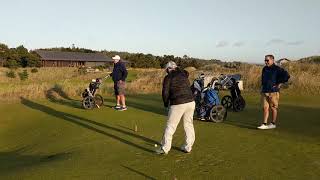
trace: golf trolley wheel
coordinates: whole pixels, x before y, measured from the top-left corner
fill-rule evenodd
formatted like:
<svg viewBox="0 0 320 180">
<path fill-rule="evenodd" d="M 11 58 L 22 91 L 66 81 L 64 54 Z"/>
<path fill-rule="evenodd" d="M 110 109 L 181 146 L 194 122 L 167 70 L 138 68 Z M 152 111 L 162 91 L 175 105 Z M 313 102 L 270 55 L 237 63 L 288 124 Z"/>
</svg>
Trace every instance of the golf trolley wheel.
<svg viewBox="0 0 320 180">
<path fill-rule="evenodd" d="M 95 105 L 95 101 L 93 97 L 89 96 L 88 96 L 84 98 L 82 102 L 82 105 L 84 109 L 93 109 Z"/>
<path fill-rule="evenodd" d="M 213 107 L 210 111 L 210 120 L 217 123 L 221 122 L 226 119 L 227 113 L 227 111 L 225 107 L 221 105 L 216 105 L 218 106 L 213 106 Z"/>
<path fill-rule="evenodd" d="M 233 104 L 233 101 L 231 96 L 229 95 L 227 95 L 223 97 L 221 101 L 221 104 L 227 109 L 228 109 L 232 108 Z"/>
<path fill-rule="evenodd" d="M 197 111 L 197 116 L 198 120 L 202 121 L 206 121 L 207 119 L 205 116 L 206 112 L 206 108 L 203 106 L 202 106 L 198 108 Z"/>
<path fill-rule="evenodd" d="M 241 96 L 239 96 L 239 97 L 235 99 L 233 103 L 234 111 L 236 112 L 243 111 L 244 107 L 245 109 L 246 104 L 244 98 Z"/>
<path fill-rule="evenodd" d="M 103 105 L 104 101 L 103 97 L 101 95 L 97 94 L 94 96 L 94 98 L 95 104 L 99 106 L 100 107 Z"/>
</svg>

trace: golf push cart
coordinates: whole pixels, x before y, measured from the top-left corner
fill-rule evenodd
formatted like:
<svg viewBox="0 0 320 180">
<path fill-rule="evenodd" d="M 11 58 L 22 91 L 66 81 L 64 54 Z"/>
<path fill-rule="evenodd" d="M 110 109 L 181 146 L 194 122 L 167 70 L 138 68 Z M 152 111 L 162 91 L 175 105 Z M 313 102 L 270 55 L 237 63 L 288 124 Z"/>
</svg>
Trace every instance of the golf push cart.
<svg viewBox="0 0 320 180">
<path fill-rule="evenodd" d="M 213 79 L 207 86 L 208 87 L 204 87 L 204 77 L 203 73 L 200 77 L 194 80 L 191 86 L 191 89 L 193 93 L 195 100 L 196 105 L 195 112 L 196 116 L 201 120 L 204 121 L 221 122 L 225 120 L 227 116 L 227 111 L 225 107 L 221 105 L 220 100 L 218 94 L 218 90 L 219 90 L 216 85 L 217 83 L 217 79 Z"/>
<path fill-rule="evenodd" d="M 98 78 L 96 79 L 92 79 L 92 81 L 90 83 L 88 88 L 86 88 L 82 94 L 83 101 L 82 99 L 82 105 L 84 109 L 92 109 L 96 107 L 99 108 L 103 105 L 104 101 L 103 97 L 95 92 L 98 90 L 102 83 L 102 78 Z M 109 77 L 109 75 L 104 78 L 105 79 Z"/>
<path fill-rule="evenodd" d="M 231 109 L 231 108 L 236 112 L 243 111 L 246 105 L 246 103 L 244 99 L 241 95 L 241 91 L 239 87 L 239 82 L 241 78 L 241 76 L 240 74 L 228 75 L 223 75 L 223 74 L 218 77 L 218 82 L 217 84 L 219 89 L 225 90 L 229 90 L 230 91 L 230 95 L 227 95 L 222 98 L 221 103 L 226 109 Z"/>
</svg>

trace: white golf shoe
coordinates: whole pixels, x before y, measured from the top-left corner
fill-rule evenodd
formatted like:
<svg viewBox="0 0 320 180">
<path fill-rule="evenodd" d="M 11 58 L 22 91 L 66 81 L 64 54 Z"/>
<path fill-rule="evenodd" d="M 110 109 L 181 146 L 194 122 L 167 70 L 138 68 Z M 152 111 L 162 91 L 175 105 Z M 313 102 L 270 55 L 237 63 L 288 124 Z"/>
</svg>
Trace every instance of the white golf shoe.
<svg viewBox="0 0 320 180">
<path fill-rule="evenodd" d="M 269 126 L 264 124 L 260 125 L 262 126 L 256 127 L 259 129 L 264 130 L 269 129 Z"/>
<path fill-rule="evenodd" d="M 269 129 L 275 129 L 276 127 L 276 125 L 272 123 L 271 122 L 268 126 Z"/>
</svg>

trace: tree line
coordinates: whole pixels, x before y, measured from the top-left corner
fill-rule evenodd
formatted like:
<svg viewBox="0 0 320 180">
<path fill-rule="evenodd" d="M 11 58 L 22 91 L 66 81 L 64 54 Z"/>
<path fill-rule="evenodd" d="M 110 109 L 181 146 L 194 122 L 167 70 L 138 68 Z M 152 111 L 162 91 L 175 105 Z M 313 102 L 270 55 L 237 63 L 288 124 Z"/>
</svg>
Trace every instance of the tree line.
<svg viewBox="0 0 320 180">
<path fill-rule="evenodd" d="M 40 57 L 33 51 L 29 51 L 23 46 L 22 45 L 15 48 L 9 48 L 7 45 L 3 44 L 0 43 L 0 60 L 1 58 L 3 62 L 3 66 L 10 68 L 27 67 L 39 67 L 41 66 Z"/>
<path fill-rule="evenodd" d="M 62 47 L 58 47 L 60 48 L 50 48 L 40 49 L 43 50 L 61 51 L 64 52 L 71 52 L 94 53 L 102 53 L 108 57 L 114 57 L 112 56 L 118 55 L 123 59 L 130 62 L 130 66 L 134 68 L 163 68 L 167 62 L 172 61 L 176 62 L 179 66 L 183 68 L 188 67 L 193 67 L 198 68 L 205 65 L 213 63 L 220 63 L 222 64 L 223 62 L 219 60 L 207 60 L 196 58 L 190 57 L 186 55 L 182 57 L 171 55 L 156 56 L 151 54 L 135 53 L 124 52 L 116 51 L 110 51 L 104 50 L 100 51 L 96 51 L 89 49 L 74 47 L 66 47 L 68 48 Z"/>
<path fill-rule="evenodd" d="M 218 64 L 225 67 L 230 68 L 234 68 L 240 64 L 240 62 L 224 62 L 220 60 L 214 59 L 208 60 L 197 58 L 190 57 L 186 55 L 182 57 L 171 55 L 156 56 L 151 54 L 135 53 L 101 50 L 102 51 L 97 51 L 89 49 L 75 47 L 74 45 L 71 47 L 43 48 L 39 50 L 57 51 L 68 52 L 97 53 L 102 53 L 107 56 L 111 57 L 115 55 L 120 55 L 122 59 L 130 62 L 130 66 L 134 68 L 163 68 L 167 62 L 172 61 L 176 62 L 181 68 L 190 67 L 200 68 L 210 64 Z M 29 51 L 22 45 L 15 48 L 10 48 L 6 45 L 0 43 L 0 60 L 2 59 L 4 61 L 3 65 L 10 68 L 25 67 L 40 67 L 41 63 L 39 55 L 33 51 Z"/>
</svg>

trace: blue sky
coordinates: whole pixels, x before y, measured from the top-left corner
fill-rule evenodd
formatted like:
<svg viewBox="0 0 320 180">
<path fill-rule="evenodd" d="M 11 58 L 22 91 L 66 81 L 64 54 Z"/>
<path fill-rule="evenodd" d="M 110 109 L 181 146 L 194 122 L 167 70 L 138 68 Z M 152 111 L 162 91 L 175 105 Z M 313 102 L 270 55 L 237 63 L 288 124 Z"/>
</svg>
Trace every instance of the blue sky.
<svg viewBox="0 0 320 180">
<path fill-rule="evenodd" d="M 277 58 L 287 57 L 293 59 L 314 55 L 320 55 L 320 0 L 314 0 L 191 0 L 163 0 L 159 1 L 145 0 L 92 0 L 88 1 L 80 0 L 0 0 L 1 21 L 0 26 L 0 41 L 12 47 L 23 45 L 30 49 L 53 47 L 68 47 L 72 44 L 81 47 L 99 50 L 101 49 L 134 52 L 151 53 L 155 55 L 171 54 L 178 56 L 185 55 L 208 59 L 215 58 L 225 60 L 236 60 L 250 62 L 259 62 L 263 60 L 265 54 L 273 53 Z"/>
</svg>

